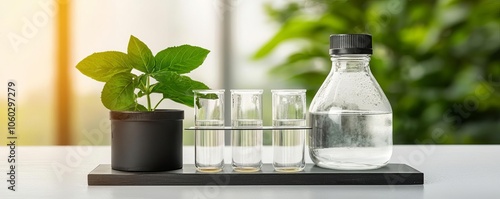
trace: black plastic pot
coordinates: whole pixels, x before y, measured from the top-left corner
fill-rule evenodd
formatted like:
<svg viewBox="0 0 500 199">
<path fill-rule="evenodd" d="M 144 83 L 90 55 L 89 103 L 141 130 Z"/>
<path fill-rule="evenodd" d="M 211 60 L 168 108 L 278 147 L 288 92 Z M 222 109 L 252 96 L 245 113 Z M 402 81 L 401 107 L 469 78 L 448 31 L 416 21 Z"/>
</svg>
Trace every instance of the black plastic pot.
<svg viewBox="0 0 500 199">
<path fill-rule="evenodd" d="M 113 111 L 110 112 L 112 139 L 111 143 L 112 153 L 112 169 L 124 171 L 162 171 L 173 170 L 182 168 L 182 141 L 184 110 L 168 110 L 158 110 L 151 112 Z"/>
</svg>

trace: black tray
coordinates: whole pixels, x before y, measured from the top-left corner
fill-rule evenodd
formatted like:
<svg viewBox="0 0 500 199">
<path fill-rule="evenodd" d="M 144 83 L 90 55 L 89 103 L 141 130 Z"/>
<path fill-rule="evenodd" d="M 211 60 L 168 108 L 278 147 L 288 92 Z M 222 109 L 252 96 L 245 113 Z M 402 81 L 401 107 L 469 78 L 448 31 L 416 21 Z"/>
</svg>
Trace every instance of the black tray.
<svg viewBox="0 0 500 199">
<path fill-rule="evenodd" d="M 88 185 L 111 185 L 115 186 L 130 185 L 232 185 L 408 185 L 423 184 L 425 175 L 421 172 L 405 164 L 389 164 L 386 166 L 375 170 L 355 171 L 351 171 L 324 169 L 308 163 L 303 171 L 294 173 L 287 173 L 275 172 L 271 164 L 264 164 L 261 172 L 247 173 L 234 172 L 230 165 L 225 165 L 224 171 L 217 173 L 203 173 L 197 172 L 193 164 L 185 165 L 183 169 L 163 172 L 127 172 L 112 170 L 110 164 L 101 164 L 88 174 Z"/>
</svg>

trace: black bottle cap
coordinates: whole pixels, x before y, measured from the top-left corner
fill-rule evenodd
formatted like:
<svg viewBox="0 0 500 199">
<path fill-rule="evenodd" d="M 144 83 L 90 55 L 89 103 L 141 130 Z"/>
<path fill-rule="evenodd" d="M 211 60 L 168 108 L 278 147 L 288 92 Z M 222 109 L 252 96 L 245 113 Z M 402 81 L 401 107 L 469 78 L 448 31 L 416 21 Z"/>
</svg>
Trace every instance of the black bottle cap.
<svg viewBox="0 0 500 199">
<path fill-rule="evenodd" d="M 369 34 L 331 34 L 330 37 L 330 49 L 329 51 L 330 55 L 356 54 L 372 54 L 372 36 Z"/>
</svg>

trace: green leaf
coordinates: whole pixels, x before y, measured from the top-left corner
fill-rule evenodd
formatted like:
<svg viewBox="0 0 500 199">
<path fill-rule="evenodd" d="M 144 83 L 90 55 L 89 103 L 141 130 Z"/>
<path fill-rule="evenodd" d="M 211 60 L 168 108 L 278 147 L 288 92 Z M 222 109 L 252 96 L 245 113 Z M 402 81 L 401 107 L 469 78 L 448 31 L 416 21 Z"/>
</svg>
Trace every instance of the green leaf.
<svg viewBox="0 0 500 199">
<path fill-rule="evenodd" d="M 188 73 L 193 70 L 200 66 L 204 61 L 210 51 L 206 49 L 199 47 L 187 45 L 180 45 L 182 46 L 170 47 L 159 52 L 155 57 L 156 62 L 156 66 L 155 71 L 161 71 L 166 70 L 176 72 L 180 74 Z"/>
<path fill-rule="evenodd" d="M 128 110 L 135 104 L 134 83 L 134 79 L 135 75 L 128 73 L 120 73 L 113 76 L 105 85 L 101 94 L 101 100 L 105 107 L 111 110 Z"/>
<path fill-rule="evenodd" d="M 209 89 L 209 87 L 202 83 L 191 79 L 190 77 L 180 75 L 174 72 L 167 71 L 163 71 L 162 73 L 157 74 L 153 76 L 159 83 L 153 88 L 153 92 L 162 93 L 164 98 L 167 98 L 179 103 L 186 105 L 190 107 L 194 107 L 194 94 L 191 90 L 202 89 Z"/>
<path fill-rule="evenodd" d="M 146 94 L 142 91 L 140 91 L 137 93 L 137 97 L 140 98 L 144 96 Z"/>
<path fill-rule="evenodd" d="M 154 88 L 155 87 L 159 84 L 157 83 L 150 85 L 149 88 L 148 93 L 152 93 Z"/>
<path fill-rule="evenodd" d="M 135 111 L 148 111 L 147 108 L 140 104 L 138 104 L 136 103 L 133 109 Z"/>
<path fill-rule="evenodd" d="M 274 37 L 265 44 L 253 55 L 253 59 L 260 59 L 266 56 L 279 45 L 284 41 L 290 39 L 299 37 L 304 36 L 310 33 L 315 27 L 313 22 L 299 18 L 295 19 L 291 19 L 285 23 L 279 31 L 274 36 Z"/>
<path fill-rule="evenodd" d="M 200 97 L 202 99 L 218 99 L 218 96 L 215 94 L 198 94 L 196 98 L 195 102 L 198 108 L 201 108 L 202 106 L 199 101 Z"/>
<path fill-rule="evenodd" d="M 328 35 L 322 35 L 320 30 L 339 30 L 349 26 L 342 22 L 331 16 L 324 16 L 319 19 L 315 20 L 307 19 L 300 17 L 293 18 L 289 19 L 283 24 L 281 29 L 264 45 L 253 55 L 252 59 L 261 59 L 265 57 L 271 53 L 276 47 L 290 40 L 295 39 L 305 39 L 310 42 L 314 40 L 315 36 L 319 34 L 321 41 L 325 41 L 324 38 L 328 38 Z"/>
<path fill-rule="evenodd" d="M 218 96 L 216 94 L 210 93 L 212 94 L 200 94 L 199 93 L 198 98 L 205 99 L 218 99 Z"/>
<path fill-rule="evenodd" d="M 128 46 L 128 54 L 132 63 L 133 67 L 138 70 L 147 73 L 149 73 L 153 71 L 155 64 L 155 60 L 153 55 L 151 51 L 148 47 L 148 46 L 138 39 L 132 35 L 131 35 Z"/>
<path fill-rule="evenodd" d="M 304 67 L 307 66 L 314 65 L 319 66 L 323 66 L 325 63 L 329 71 L 331 65 L 330 61 L 324 63 L 324 57 L 329 57 L 328 52 L 323 50 L 313 49 L 300 49 L 302 50 L 297 52 L 290 54 L 286 60 L 280 64 L 275 66 L 269 71 L 272 76 L 284 76 L 284 77 L 305 72 L 306 71 L 318 71 L 318 67 Z"/>
<path fill-rule="evenodd" d="M 85 58 L 77 64 L 76 68 L 83 74 L 98 81 L 106 82 L 113 76 L 119 73 L 130 72 L 132 68 L 129 58 L 127 54 L 120 52 L 112 51 L 103 52 L 95 53 Z"/>
<path fill-rule="evenodd" d="M 150 92 L 146 91 L 147 83 L 147 78 L 149 78 L 149 76 L 144 74 L 140 75 L 138 77 L 134 78 L 134 87 L 140 89 L 140 91 L 145 92 L 143 93 L 148 93 Z"/>
</svg>

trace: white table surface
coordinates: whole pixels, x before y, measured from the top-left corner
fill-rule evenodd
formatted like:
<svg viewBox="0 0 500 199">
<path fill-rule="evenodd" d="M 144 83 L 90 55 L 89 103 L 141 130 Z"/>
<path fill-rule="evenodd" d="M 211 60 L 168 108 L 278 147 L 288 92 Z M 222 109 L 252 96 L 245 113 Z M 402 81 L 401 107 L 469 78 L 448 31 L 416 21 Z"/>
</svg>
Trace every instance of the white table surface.
<svg viewBox="0 0 500 199">
<path fill-rule="evenodd" d="M 399 145 L 394 147 L 394 152 L 390 163 L 406 163 L 423 172 L 425 176 L 425 185 L 376 186 L 372 185 L 358 186 L 344 185 L 326 186 L 87 186 L 87 174 L 99 164 L 110 164 L 110 146 L 36 147 L 18 147 L 18 170 L 16 192 L 7 190 L 8 167 L 7 160 L 8 149 L 0 146 L 0 199 L 13 198 L 89 198 L 97 199 L 104 198 L 191 198 L 207 199 L 212 198 L 284 198 L 288 199 L 327 198 L 402 198 L 406 199 L 415 198 L 475 198 L 500 198 L 500 145 Z M 191 145 L 184 148 L 184 164 L 190 164 L 194 163 L 194 149 Z M 265 163 L 271 163 L 271 147 L 264 147 L 264 159 Z M 226 163 L 230 158 L 230 154 L 226 154 Z"/>
</svg>

